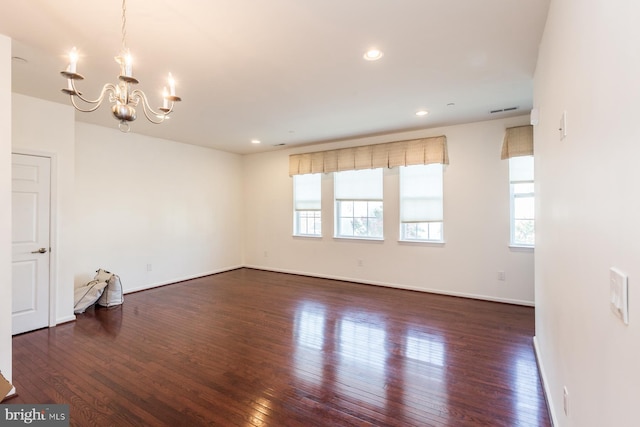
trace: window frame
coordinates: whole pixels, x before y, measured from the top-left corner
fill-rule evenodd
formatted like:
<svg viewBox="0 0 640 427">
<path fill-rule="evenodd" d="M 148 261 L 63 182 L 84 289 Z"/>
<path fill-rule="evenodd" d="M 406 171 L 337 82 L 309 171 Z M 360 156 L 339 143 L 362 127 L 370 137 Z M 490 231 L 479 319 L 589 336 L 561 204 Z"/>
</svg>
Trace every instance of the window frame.
<svg viewBox="0 0 640 427">
<path fill-rule="evenodd" d="M 293 235 L 296 237 L 301 237 L 322 238 L 322 211 L 321 207 L 322 201 L 322 179 L 321 174 L 308 174 L 316 176 L 319 181 L 316 185 L 319 186 L 318 190 L 319 194 L 317 194 L 318 198 L 319 209 L 296 209 L 297 201 L 296 181 L 306 175 L 293 175 Z M 301 228 L 304 223 L 307 232 L 309 229 L 309 215 L 313 215 L 312 220 L 314 232 L 316 228 L 318 228 L 317 233 L 302 232 Z M 301 217 L 304 213 L 308 216 L 305 218 Z"/>
<path fill-rule="evenodd" d="M 401 242 L 420 243 L 444 243 L 444 165 L 436 163 L 435 164 L 404 166 L 399 166 L 399 183 L 398 187 L 399 207 L 399 239 Z M 441 179 L 442 186 L 439 198 L 441 202 L 443 211 L 441 221 L 403 221 L 402 209 L 403 201 L 403 168 L 418 166 L 422 166 L 427 167 L 432 165 L 438 165 L 441 167 L 440 172 L 442 174 Z M 419 226 L 427 227 L 427 238 L 414 238 L 408 237 L 408 232 L 407 228 L 415 225 L 417 229 Z M 439 238 L 430 238 L 431 230 L 431 225 L 439 225 L 439 231 L 435 234 L 439 234 Z"/>
<path fill-rule="evenodd" d="M 337 172 L 333 172 L 334 190 L 334 238 L 341 239 L 366 240 L 376 240 L 380 241 L 384 240 L 384 199 L 383 195 L 384 179 L 384 172 L 382 168 L 376 168 L 372 169 L 366 169 Z M 363 171 L 370 171 L 372 170 L 379 170 L 380 178 L 379 187 L 380 198 L 346 198 L 342 199 L 337 197 L 338 193 L 337 189 L 338 183 L 337 174 L 346 172 L 357 173 Z M 345 234 L 342 225 L 342 219 L 348 219 L 349 217 L 352 221 L 353 225 L 357 219 L 366 219 L 367 234 L 363 235 L 351 234 Z M 370 219 L 375 218 L 380 227 L 380 233 L 375 235 L 371 235 Z M 356 217 L 356 204 L 362 204 L 366 202 L 366 216 L 360 215 Z M 345 216 L 343 213 L 345 203 L 353 203 L 352 212 L 351 216 Z M 376 217 L 375 210 L 371 211 L 370 203 L 380 204 L 380 214 Z"/>
<path fill-rule="evenodd" d="M 523 179 L 513 180 L 511 174 L 511 160 L 519 157 L 509 158 L 509 164 L 510 168 L 509 175 L 509 189 L 510 193 L 509 197 L 510 203 L 510 244 L 509 242 L 510 247 L 519 248 L 535 248 L 535 177 L 534 173 L 535 163 L 533 156 L 518 156 L 521 157 L 531 157 L 532 161 L 532 167 L 531 174 L 534 179 Z M 516 200 L 520 198 L 532 198 L 534 205 L 534 212 L 532 218 L 516 218 Z M 531 221 L 533 224 L 533 229 L 532 233 L 533 237 L 533 243 L 529 243 L 516 240 L 517 232 L 516 221 Z M 532 186 L 532 191 L 528 192 L 516 192 L 516 185 L 528 184 Z"/>
</svg>

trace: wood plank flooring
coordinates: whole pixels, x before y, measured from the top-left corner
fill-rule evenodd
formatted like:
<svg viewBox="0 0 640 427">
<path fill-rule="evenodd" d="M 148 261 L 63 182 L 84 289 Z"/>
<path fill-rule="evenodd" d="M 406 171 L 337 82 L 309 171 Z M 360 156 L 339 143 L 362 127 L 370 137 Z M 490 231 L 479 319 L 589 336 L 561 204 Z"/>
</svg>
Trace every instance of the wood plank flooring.
<svg viewBox="0 0 640 427">
<path fill-rule="evenodd" d="M 248 269 L 241 269 L 128 295 L 123 306 L 113 309 L 91 308 L 74 322 L 13 337 L 14 380 L 19 396 L 5 403 L 70 403 L 71 425 L 87 426 L 550 426 L 532 346 L 535 313 L 532 308 Z"/>
</svg>

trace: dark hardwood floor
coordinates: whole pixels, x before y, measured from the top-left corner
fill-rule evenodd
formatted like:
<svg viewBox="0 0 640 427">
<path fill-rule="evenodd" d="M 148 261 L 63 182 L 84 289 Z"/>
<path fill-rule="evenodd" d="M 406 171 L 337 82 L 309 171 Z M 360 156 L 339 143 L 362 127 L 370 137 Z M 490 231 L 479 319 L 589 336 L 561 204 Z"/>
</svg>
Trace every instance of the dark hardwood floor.
<svg viewBox="0 0 640 427">
<path fill-rule="evenodd" d="M 92 308 L 70 323 L 13 337 L 14 380 L 19 396 L 4 403 L 70 403 L 71 425 L 84 426 L 439 426 L 550 426 L 533 350 L 534 312 L 532 308 L 247 269 L 241 269 L 125 296 L 125 305 L 114 309 Z"/>
</svg>

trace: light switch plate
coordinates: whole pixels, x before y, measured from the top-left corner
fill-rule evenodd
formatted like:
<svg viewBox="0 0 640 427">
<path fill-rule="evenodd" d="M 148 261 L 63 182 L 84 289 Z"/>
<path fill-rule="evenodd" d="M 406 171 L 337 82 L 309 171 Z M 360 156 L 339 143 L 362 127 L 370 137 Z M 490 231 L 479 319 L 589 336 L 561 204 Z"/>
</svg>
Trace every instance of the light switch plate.
<svg viewBox="0 0 640 427">
<path fill-rule="evenodd" d="M 628 325 L 628 279 L 626 275 L 616 268 L 610 268 L 610 307 L 613 313 L 621 319 L 624 323 Z"/>
<path fill-rule="evenodd" d="M 566 138 L 567 134 L 567 112 L 563 111 L 560 122 L 559 127 L 560 135 L 560 139 L 563 140 Z"/>
</svg>

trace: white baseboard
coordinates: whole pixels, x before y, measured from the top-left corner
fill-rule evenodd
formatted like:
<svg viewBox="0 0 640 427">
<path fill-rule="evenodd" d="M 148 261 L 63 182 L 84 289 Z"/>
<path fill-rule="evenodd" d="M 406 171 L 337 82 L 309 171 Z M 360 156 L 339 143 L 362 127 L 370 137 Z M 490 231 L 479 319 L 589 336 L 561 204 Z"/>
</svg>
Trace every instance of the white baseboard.
<svg viewBox="0 0 640 427">
<path fill-rule="evenodd" d="M 71 316 L 67 316 L 59 318 L 56 319 L 56 325 L 53 326 L 55 326 L 66 323 L 75 321 L 76 320 L 76 316 L 74 315 L 69 315 Z"/>
<path fill-rule="evenodd" d="M 522 300 L 494 297 L 490 296 L 442 290 L 438 289 L 409 286 L 377 281 L 372 281 L 354 278 L 305 272 L 293 270 L 273 268 L 261 266 L 243 265 L 247 268 L 291 274 L 351 282 L 379 286 L 437 294 L 475 299 L 533 307 L 535 302 Z"/>
<path fill-rule="evenodd" d="M 546 374 L 541 356 L 538 341 L 536 335 L 533 338 L 533 344 L 539 373 L 546 401 L 551 422 L 554 427 L 559 425 L 557 421 L 556 413 L 551 399 L 551 395 L 550 391 L 548 387 L 548 382 Z"/>
<path fill-rule="evenodd" d="M 172 279 L 171 280 L 144 285 L 129 289 L 124 290 L 124 294 L 132 293 L 150 289 L 180 282 L 199 278 L 241 268 L 244 266 L 238 264 L 237 266 L 233 266 L 196 274 Z"/>
</svg>

